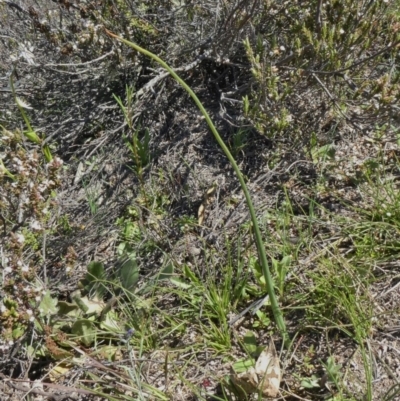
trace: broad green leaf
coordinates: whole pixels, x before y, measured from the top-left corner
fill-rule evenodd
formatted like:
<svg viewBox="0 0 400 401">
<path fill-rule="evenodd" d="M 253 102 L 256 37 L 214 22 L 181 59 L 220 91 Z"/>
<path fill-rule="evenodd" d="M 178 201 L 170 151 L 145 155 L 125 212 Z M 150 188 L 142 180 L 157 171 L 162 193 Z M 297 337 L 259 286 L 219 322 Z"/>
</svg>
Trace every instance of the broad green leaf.
<svg viewBox="0 0 400 401">
<path fill-rule="evenodd" d="M 244 347 L 248 354 L 252 355 L 256 352 L 257 348 L 257 345 L 256 338 L 253 332 L 249 331 L 245 334 L 244 339 Z"/>
<path fill-rule="evenodd" d="M 18 323 L 17 322 L 13 328 L 12 332 L 12 336 L 15 341 L 16 340 L 20 338 L 25 332 L 26 331 L 26 327 L 23 325 Z"/>
<path fill-rule="evenodd" d="M 174 272 L 174 267 L 172 263 L 168 263 L 167 265 L 163 267 L 158 275 L 158 280 L 163 280 L 172 278 L 172 276 Z"/>
<path fill-rule="evenodd" d="M 78 319 L 74 324 L 71 329 L 72 334 L 76 335 L 78 340 L 86 346 L 89 346 L 94 342 L 96 334 L 96 328 L 93 322 L 89 320 L 85 319 Z"/>
<path fill-rule="evenodd" d="M 66 301 L 59 301 L 58 304 L 59 309 L 58 312 L 59 315 L 70 316 L 77 316 L 79 313 L 79 309 L 77 305 L 77 304 L 65 302 Z"/>
<path fill-rule="evenodd" d="M 240 373 L 245 372 L 250 368 L 255 366 L 255 362 L 254 359 L 243 359 L 245 360 L 240 360 L 236 362 L 232 365 L 232 368 L 236 374 Z"/>
<path fill-rule="evenodd" d="M 76 295 L 72 297 L 73 300 L 79 308 L 79 309 L 85 313 L 87 313 L 89 309 L 89 308 L 82 299 L 79 295 Z"/>
<path fill-rule="evenodd" d="M 77 295 L 73 297 L 74 301 L 84 313 L 90 314 L 95 313 L 99 314 L 103 309 L 105 305 L 105 303 L 97 298 L 90 299 L 86 296 L 84 297 L 80 297 Z"/>
<path fill-rule="evenodd" d="M 136 261 L 135 255 L 130 255 L 128 259 L 124 262 L 120 269 L 119 274 L 121 284 L 124 289 L 128 290 L 132 290 L 137 283 L 139 279 L 139 270 L 138 265 Z"/>
<path fill-rule="evenodd" d="M 104 280 L 105 276 L 105 272 L 104 265 L 100 262 L 94 262 L 96 261 L 89 263 L 88 267 L 87 268 L 86 280 L 89 282 L 101 280 Z"/>
<path fill-rule="evenodd" d="M 90 299 L 87 297 L 83 297 L 82 300 L 88 307 L 89 308 L 87 313 L 92 314 L 92 313 L 96 313 L 98 314 L 102 311 L 105 306 L 105 302 L 97 297 Z"/>
<path fill-rule="evenodd" d="M 91 293 L 95 292 L 98 297 L 101 298 L 103 297 L 106 291 L 106 288 L 103 282 L 106 276 L 104 266 L 101 262 L 92 262 L 88 264 L 87 271 L 88 271 L 83 282 L 84 285 L 87 292 Z"/>
<path fill-rule="evenodd" d="M 39 306 L 39 309 L 42 316 L 52 315 L 57 314 L 58 310 L 57 303 L 58 305 L 58 299 L 56 298 L 52 298 L 50 292 L 51 291 L 46 291 L 46 292 Z"/>
<path fill-rule="evenodd" d="M 111 311 L 105 315 L 105 319 L 100 323 L 100 328 L 101 328 L 112 333 L 120 333 L 124 330 L 123 329 L 119 323 L 118 316 L 115 312 Z"/>
</svg>

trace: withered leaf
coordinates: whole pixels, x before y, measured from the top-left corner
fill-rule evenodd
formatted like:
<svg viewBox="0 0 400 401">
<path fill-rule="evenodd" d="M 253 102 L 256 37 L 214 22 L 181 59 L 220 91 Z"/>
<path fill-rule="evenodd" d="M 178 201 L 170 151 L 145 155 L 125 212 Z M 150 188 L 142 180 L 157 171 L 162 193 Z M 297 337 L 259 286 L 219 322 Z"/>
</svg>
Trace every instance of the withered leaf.
<svg viewBox="0 0 400 401">
<path fill-rule="evenodd" d="M 203 225 L 205 212 L 206 207 L 209 202 L 210 197 L 215 193 L 216 188 L 216 184 L 214 183 L 212 187 L 209 188 L 206 192 L 203 197 L 203 201 L 200 206 L 198 210 L 198 223 L 201 227 L 202 223 Z"/>
<path fill-rule="evenodd" d="M 281 379 L 281 373 L 279 359 L 273 342 L 271 339 L 269 344 L 262 352 L 257 360 L 255 367 L 250 367 L 244 372 L 237 374 L 233 373 L 232 378 L 233 382 L 247 394 L 256 393 L 260 392 L 263 396 L 270 397 L 276 397 L 279 392 L 279 387 Z"/>
</svg>

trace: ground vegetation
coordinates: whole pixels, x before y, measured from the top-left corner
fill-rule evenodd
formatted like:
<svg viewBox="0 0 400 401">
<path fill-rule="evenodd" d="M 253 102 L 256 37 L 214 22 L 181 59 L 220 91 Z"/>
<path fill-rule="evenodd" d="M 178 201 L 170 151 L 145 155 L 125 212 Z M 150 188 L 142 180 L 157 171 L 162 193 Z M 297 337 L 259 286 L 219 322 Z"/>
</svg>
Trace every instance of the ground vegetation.
<svg viewBox="0 0 400 401">
<path fill-rule="evenodd" d="M 0 379 L 0 400 L 227 400 L 260 399 L 303 400 L 395 400 L 400 398 L 399 315 L 400 286 L 399 101 L 400 3 L 396 0 L 357 1 L 343 0 L 276 1 L 260 0 L 217 1 L 163 0 L 4 0 L 0 2 Z M 256 223 L 252 221 L 238 175 L 210 129 L 209 118 L 235 161 L 254 205 Z M 129 46 L 128 41 L 153 54 L 173 69 L 198 97 L 206 112 L 207 118 L 183 87 L 158 60 Z M 271 295 L 275 295 L 289 341 L 284 338 Z M 261 242 L 254 239 L 255 225 L 260 226 Z M 260 257 L 260 242 L 266 254 L 267 267 Z"/>
</svg>

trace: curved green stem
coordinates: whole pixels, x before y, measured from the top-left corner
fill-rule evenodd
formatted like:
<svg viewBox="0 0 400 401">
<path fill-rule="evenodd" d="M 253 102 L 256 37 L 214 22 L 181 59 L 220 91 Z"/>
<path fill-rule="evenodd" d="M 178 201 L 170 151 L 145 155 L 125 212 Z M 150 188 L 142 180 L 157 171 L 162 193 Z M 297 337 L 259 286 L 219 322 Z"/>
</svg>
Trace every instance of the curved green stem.
<svg viewBox="0 0 400 401">
<path fill-rule="evenodd" d="M 255 238 L 261 265 L 267 288 L 275 321 L 282 335 L 285 345 L 288 345 L 288 335 L 282 313 L 275 294 L 273 281 L 270 272 L 264 245 L 262 239 L 256 215 L 250 195 L 241 172 L 234 158 L 220 136 L 215 126 L 201 102 L 193 91 L 175 72 L 172 68 L 156 55 L 147 50 L 142 48 L 136 44 L 120 37 L 107 30 L 106 31 L 107 34 L 139 52 L 149 57 L 155 61 L 168 71 L 171 75 L 190 95 L 204 116 L 207 123 L 215 138 L 229 160 L 239 180 L 242 189 L 244 193 L 249 210 L 253 226 Z"/>
</svg>

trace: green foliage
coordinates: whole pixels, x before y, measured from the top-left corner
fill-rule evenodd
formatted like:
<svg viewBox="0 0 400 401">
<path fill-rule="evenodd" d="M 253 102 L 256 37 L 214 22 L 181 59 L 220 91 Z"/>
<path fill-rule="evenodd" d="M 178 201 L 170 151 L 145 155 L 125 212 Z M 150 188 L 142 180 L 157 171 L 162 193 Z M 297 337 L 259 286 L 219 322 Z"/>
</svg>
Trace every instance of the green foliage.
<svg viewBox="0 0 400 401">
<path fill-rule="evenodd" d="M 319 378 L 315 375 L 310 376 L 312 377 L 307 378 L 303 378 L 301 381 L 301 387 L 305 388 L 306 389 L 320 388 L 320 378 Z"/>
<path fill-rule="evenodd" d="M 58 302 L 59 301 L 55 298 L 51 297 L 50 291 L 46 291 L 45 295 L 43 297 L 41 302 L 39 306 L 39 310 L 42 316 L 48 316 L 57 314 L 58 310 L 59 310 L 57 306 Z"/>
<path fill-rule="evenodd" d="M 254 357 L 258 357 L 265 347 L 266 346 L 258 346 L 256 337 L 254 333 L 250 331 L 249 331 L 244 335 L 243 339 L 243 343 L 242 345 L 245 351 L 249 356 Z M 249 360 L 247 359 L 243 366 L 242 363 L 236 364 L 234 366 L 239 369 L 239 374 L 242 367 L 247 367 L 249 366 L 248 362 Z"/>
<path fill-rule="evenodd" d="M 233 134 L 231 147 L 232 151 L 232 154 L 235 158 L 239 156 L 242 151 L 244 150 L 247 144 L 247 137 L 248 133 L 246 129 L 240 128 Z"/>
<path fill-rule="evenodd" d="M 283 257 L 281 261 L 277 261 L 276 259 L 272 258 L 272 267 L 275 274 L 275 278 L 276 286 L 281 296 L 284 296 L 284 286 L 286 278 L 289 268 L 291 260 L 291 257 L 287 255 Z M 262 271 L 261 267 L 258 262 L 255 258 L 250 258 L 250 266 L 257 280 L 259 285 L 265 290 L 265 280 Z"/>
<path fill-rule="evenodd" d="M 369 99 L 377 93 L 383 94 L 378 101 L 382 108 L 397 101 L 399 95 L 396 75 L 384 73 L 365 75 L 365 70 L 374 70 L 376 65 L 390 58 L 395 59 L 396 46 L 399 42 L 398 26 L 399 16 L 389 12 L 389 2 L 382 1 L 371 3 L 337 1 L 326 5 L 321 2 L 306 6 L 292 2 L 283 6 L 285 11 L 279 14 L 280 7 L 274 3 L 264 3 L 263 11 L 259 15 L 260 20 L 265 19 L 269 21 L 268 28 L 252 42 L 248 38 L 243 42 L 256 85 L 251 96 L 246 97 L 244 103 L 245 114 L 251 118 L 260 132 L 272 137 L 281 137 L 290 132 L 292 140 L 297 139 L 307 131 L 306 121 L 312 120 L 312 101 L 326 99 L 331 105 L 331 111 L 341 119 L 345 118 L 345 109 L 349 106 L 370 107 Z M 286 107 L 301 91 L 304 105 L 308 103 L 310 107 L 303 111 Z M 312 98 L 304 98 L 304 84 L 308 87 L 309 93 L 313 93 Z M 377 109 L 369 111 L 377 118 L 384 117 Z M 387 51 L 376 51 L 378 47 Z M 269 18 L 278 14 L 279 18 Z M 363 57 L 367 53 L 372 56 Z M 348 98 L 348 102 L 340 100 Z"/>
<path fill-rule="evenodd" d="M 43 297 L 39 306 L 40 315 L 37 316 L 38 330 L 43 331 L 46 325 L 52 328 L 50 332 L 45 333 L 50 339 L 46 342 L 47 347 L 38 349 L 33 352 L 57 357 L 59 353 L 67 352 L 64 347 L 70 348 L 71 344 L 82 344 L 88 348 L 101 339 L 118 337 L 123 330 L 123 320 L 115 309 L 110 307 L 116 302 L 104 303 L 104 297 L 109 294 L 113 294 L 112 301 L 119 292 L 121 296 L 128 296 L 129 302 L 134 300 L 129 296 L 135 292 L 139 276 L 139 269 L 133 253 L 125 257 L 120 267 L 116 272 L 114 280 L 107 280 L 106 273 L 103 263 L 97 262 L 91 262 L 87 268 L 87 274 L 81 282 L 81 289 L 74 292 L 71 296 L 72 302 L 60 301 L 48 291 Z M 10 315 L 15 309 L 15 305 L 10 304 Z M 63 338 L 63 341 L 57 341 L 57 347 L 53 341 L 57 338 Z"/>
<path fill-rule="evenodd" d="M 85 190 L 87 200 L 88 200 L 90 211 L 93 216 L 94 216 L 98 213 L 99 207 L 98 203 L 98 198 L 99 196 L 96 190 L 90 189 L 88 188 L 83 179 L 82 183 Z"/>
<path fill-rule="evenodd" d="M 328 381 L 329 381 L 336 384 L 337 385 L 341 376 L 341 372 L 339 371 L 343 368 L 340 364 L 336 364 L 334 359 L 335 358 L 331 356 L 327 358 L 327 363 L 322 365 L 325 367 Z"/>
<path fill-rule="evenodd" d="M 136 259 L 133 254 L 130 254 L 128 258 L 124 262 L 120 268 L 118 274 L 121 285 L 123 289 L 128 291 L 132 291 L 136 285 L 139 279 L 139 268 Z"/>
<path fill-rule="evenodd" d="M 273 286 L 273 281 L 270 273 L 266 254 L 253 204 L 245 182 L 241 172 L 229 150 L 220 136 L 208 113 L 201 102 L 190 87 L 180 78 L 172 68 L 161 59 L 154 54 L 142 48 L 136 44 L 127 40 L 123 39 L 108 31 L 107 32 L 110 36 L 116 38 L 130 47 L 151 58 L 167 70 L 171 75 L 188 93 L 192 98 L 201 112 L 205 119 L 216 140 L 224 152 L 232 166 L 243 190 L 249 210 L 254 231 L 254 237 L 258 252 L 269 295 L 272 308 L 276 323 L 284 339 L 285 343 L 288 343 L 288 335 L 281 311 L 276 298 Z"/>
<path fill-rule="evenodd" d="M 116 250 L 119 260 L 113 270 L 100 262 L 90 263 L 80 289 L 64 297 L 50 286 L 55 273 L 47 258 L 56 252 L 63 266 L 68 256 L 58 254 L 50 234 L 72 235 L 76 226 L 71 216 L 58 209 L 56 191 L 60 184 L 60 163 L 53 156 L 43 136 L 33 129 L 26 111 L 30 106 L 13 91 L 14 101 L 25 123 L 25 131 L 1 129 L 0 206 L 4 234 L 1 277 L 4 295 L 0 317 L 1 335 L 8 343 L 19 339 L 18 348 L 30 358 L 55 361 L 62 370 L 66 363 L 81 365 L 88 356 L 99 361 L 94 369 L 84 369 L 83 376 L 97 384 L 97 395 L 106 399 L 169 399 L 176 388 L 192 391 L 190 398 L 232 400 L 222 385 L 223 396 L 189 381 L 187 372 L 199 371 L 212 376 L 214 386 L 225 382 L 213 364 L 203 371 L 202 361 L 218 358 L 239 373 L 254 365 L 254 358 L 260 352 L 259 341 L 274 332 L 273 317 L 285 338 L 287 332 L 280 311 L 281 307 L 294 335 L 293 348 L 282 352 L 290 379 L 281 385 L 282 398 L 289 387 L 294 397 L 334 400 L 374 399 L 372 366 L 376 365 L 369 339 L 384 328 L 375 307 L 382 299 L 374 293 L 374 283 L 381 284 L 400 254 L 397 148 L 388 160 L 386 145 L 399 142 L 396 114 L 400 97 L 398 64 L 399 22 L 398 2 L 375 1 L 289 2 L 220 3 L 217 14 L 203 4 L 168 2 L 160 6 L 149 1 L 134 8 L 124 0 L 104 0 L 96 10 L 71 7 L 68 15 L 84 13 L 85 23 L 75 25 L 77 42 L 71 60 L 90 69 L 102 56 L 112 59 L 106 74 L 132 69 L 136 88 L 151 73 L 162 77 L 165 71 L 154 68 L 158 62 L 186 89 L 184 82 L 147 49 L 153 49 L 199 87 L 188 90 L 203 113 L 205 109 L 192 92 L 200 88 L 202 99 L 210 99 L 203 83 L 210 79 L 201 63 L 192 71 L 185 63 L 201 57 L 233 70 L 240 77 L 224 95 L 238 96 L 229 107 L 220 92 L 220 104 L 228 116 L 238 116 L 239 128 L 250 122 L 263 134 L 274 139 L 270 150 L 256 155 L 271 182 L 258 181 L 255 169 L 246 177 L 258 202 L 256 216 L 242 175 L 234 161 L 254 146 L 246 128 L 240 128 L 228 139 L 228 151 L 206 112 L 205 117 L 216 138 L 236 170 L 253 218 L 241 227 L 237 242 L 210 239 L 216 230 L 225 230 L 217 223 L 199 228 L 195 210 L 177 211 L 176 203 L 183 199 L 159 189 L 172 183 L 189 198 L 192 188 L 159 165 L 153 175 L 150 131 L 155 125 L 136 123 L 143 92 L 127 85 L 124 96 L 115 96 L 128 128 L 120 144 L 129 150 L 130 165 L 140 185 L 128 193 L 130 205 L 116 223 L 120 232 Z M 337 365 L 334 355 L 321 357 L 322 351 L 350 337 L 350 347 L 361 355 L 365 377 L 348 378 L 353 364 Z M 368 149 L 352 175 L 341 165 L 350 154 L 343 155 L 342 138 L 362 136 Z M 124 42 L 150 57 L 150 61 L 113 43 L 112 52 L 100 26 L 111 27 L 126 39 L 141 43 L 143 48 Z M 176 242 L 186 240 L 180 236 L 193 236 L 201 245 L 201 258 L 175 249 Z M 240 327 L 231 327 L 231 314 L 242 312 L 255 297 L 263 296 L 265 305 L 247 312 Z M 69 36 L 66 29 L 52 29 L 44 36 L 58 52 Z M 162 380 L 166 390 L 160 391 L 147 383 L 148 361 L 159 362 L 157 380 Z M 96 192 L 85 188 L 92 216 L 101 217 Z M 242 201 L 235 195 L 221 193 L 222 204 L 234 210 Z M 199 38 L 211 31 L 217 32 L 210 46 L 191 41 L 193 31 Z M 399 388 L 396 384 L 382 397 L 386 401 L 398 398 Z M 72 100 L 60 98 L 57 106 L 62 116 Z M 351 396 L 350 379 L 364 394 Z M 248 240 L 248 233 L 258 233 L 257 219 L 262 221 L 255 243 Z M 266 186 L 267 200 L 257 195 L 258 185 Z M 107 126 L 90 116 L 89 127 Z M 279 293 L 279 302 L 265 297 L 266 290 L 273 295 Z M 314 338 L 323 343 L 318 349 L 308 345 Z M 242 116 L 235 104 L 241 104 L 246 123 L 242 126 Z M 237 360 L 239 348 L 250 357 Z M 176 94 L 169 79 L 167 95 Z M 43 40 L 37 25 L 33 25 L 38 39 Z M 225 235 L 233 235 L 229 225 Z M 164 28 L 165 21 L 175 21 Z M 39 112 L 50 115 L 50 109 Z"/>
<path fill-rule="evenodd" d="M 315 134 L 313 133 L 311 140 L 310 146 L 311 154 L 312 161 L 316 164 L 320 162 L 323 163 L 327 160 L 329 159 L 333 159 L 335 155 L 335 148 L 333 144 L 329 144 L 321 146 L 318 145 L 318 142 Z"/>
<path fill-rule="evenodd" d="M 12 74 L 10 76 L 10 85 L 15 101 L 24 120 L 28 130 L 22 133 L 31 141 L 36 144 L 42 144 L 42 138 L 41 140 L 33 129 L 30 123 L 29 119 L 24 110 L 26 108 L 30 108 L 30 106 L 17 97 L 16 94 L 13 81 Z M 47 162 L 50 162 L 53 158 L 49 147 L 47 144 L 43 144 L 42 149 L 43 154 Z"/>
<path fill-rule="evenodd" d="M 88 347 L 94 343 L 96 336 L 96 328 L 95 323 L 87 319 L 79 319 L 71 326 L 71 334 L 75 336 L 81 343 L 87 347 Z"/>
<path fill-rule="evenodd" d="M 150 158 L 150 149 L 149 151 L 150 135 L 148 129 L 145 129 L 144 132 L 143 139 L 139 139 L 139 128 L 133 132 L 131 143 L 126 139 L 126 144 L 132 154 L 132 158 L 135 164 L 136 171 L 140 174 L 142 173 L 142 169 L 146 167 L 149 163 L 151 159 Z"/>
<path fill-rule="evenodd" d="M 60 184 L 60 172 L 63 162 L 57 157 L 52 158 L 40 156 L 41 147 L 35 137 L 31 137 L 31 142 L 25 143 L 23 138 L 27 135 L 17 130 L 11 131 L 1 126 L 0 146 L 2 150 L 0 168 L 0 205 L 3 228 L 2 234 L 5 245 L 2 249 L 2 267 L 1 276 L 4 295 L 0 317 L 1 337 L 8 341 L 16 340 L 24 335 L 39 313 L 38 309 L 42 302 L 43 310 L 51 309 L 50 300 L 50 294 L 46 292 L 43 299 L 37 295 L 43 288 L 43 284 L 39 279 L 43 262 L 41 250 L 46 232 L 52 230 L 52 222 L 48 215 L 55 209 L 53 202 L 54 193 Z M 21 101 L 16 101 L 28 127 L 28 133 L 32 131 L 26 115 L 23 110 L 26 105 Z M 7 299 L 14 299 L 12 303 L 8 303 Z"/>
<path fill-rule="evenodd" d="M 87 272 L 85 277 L 82 281 L 82 285 L 85 293 L 89 294 L 93 297 L 96 296 L 101 299 L 106 294 L 107 290 L 106 286 L 104 282 L 106 277 L 105 272 L 104 265 L 99 262 L 91 262 L 87 268 Z"/>
<path fill-rule="evenodd" d="M 284 286 L 287 274 L 291 261 L 291 257 L 289 256 L 284 256 L 281 261 L 278 261 L 274 259 L 272 259 L 272 265 L 276 273 L 277 280 L 276 278 L 276 280 L 280 295 L 283 296 L 284 294 Z"/>
<path fill-rule="evenodd" d="M 153 240 L 147 236 L 147 228 L 158 231 L 160 223 L 167 214 L 167 207 L 170 202 L 167 196 L 161 193 L 153 193 L 142 186 L 140 195 L 132 201 L 132 205 L 128 206 L 124 215 L 117 219 L 116 223 L 120 229 L 120 241 L 117 249 L 118 255 L 128 254 L 134 250 L 139 256 L 146 256 L 152 253 L 158 248 L 158 244 Z M 152 213 L 143 212 L 143 210 L 150 210 Z M 144 214 L 148 217 L 143 221 L 143 213 Z"/>
<path fill-rule="evenodd" d="M 141 131 L 140 127 L 135 128 L 132 121 L 134 112 L 133 106 L 134 100 L 134 91 L 132 87 L 126 86 L 126 96 L 125 105 L 121 98 L 114 95 L 114 96 L 122 111 L 126 122 L 132 134 L 132 139 L 125 138 L 125 143 L 127 147 L 131 152 L 134 169 L 140 180 L 143 184 L 143 170 L 149 163 L 151 159 L 150 156 L 150 150 L 149 145 L 150 141 L 150 137 L 148 129 L 144 130 L 143 138 L 139 137 Z"/>
</svg>

